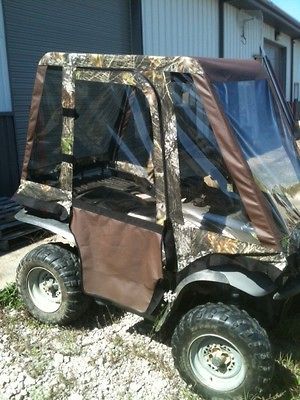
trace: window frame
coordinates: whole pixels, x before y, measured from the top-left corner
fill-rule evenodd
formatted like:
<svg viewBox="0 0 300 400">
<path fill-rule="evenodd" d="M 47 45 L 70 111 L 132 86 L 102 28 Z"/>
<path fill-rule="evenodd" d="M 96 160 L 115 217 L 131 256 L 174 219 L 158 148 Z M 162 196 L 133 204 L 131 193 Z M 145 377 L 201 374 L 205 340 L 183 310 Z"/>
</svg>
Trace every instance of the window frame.
<svg viewBox="0 0 300 400">
<path fill-rule="evenodd" d="M 163 171 L 163 160 L 160 125 L 159 123 L 160 119 L 157 96 L 153 87 L 142 74 L 125 70 L 112 70 L 92 68 L 75 68 L 73 76 L 74 91 L 76 91 L 76 81 L 90 81 L 102 83 L 110 83 L 121 84 L 133 87 L 135 87 L 141 91 L 149 105 L 150 117 L 153 135 L 152 139 L 153 147 L 151 157 L 152 165 L 155 181 L 156 220 L 156 224 L 163 225 L 166 217 L 165 175 L 159 171 Z M 145 178 L 151 183 L 153 182 L 149 174 L 146 176 L 140 173 L 139 169 L 136 169 L 136 175 L 140 177 Z M 74 103 L 75 101 L 75 94 L 74 96 Z"/>
</svg>

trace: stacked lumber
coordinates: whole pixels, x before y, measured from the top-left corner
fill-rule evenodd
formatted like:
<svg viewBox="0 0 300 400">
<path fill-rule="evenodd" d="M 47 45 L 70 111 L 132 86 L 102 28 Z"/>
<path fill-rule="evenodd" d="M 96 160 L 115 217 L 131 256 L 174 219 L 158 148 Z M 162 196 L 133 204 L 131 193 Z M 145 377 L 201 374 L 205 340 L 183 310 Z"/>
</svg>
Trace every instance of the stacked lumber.
<svg viewBox="0 0 300 400">
<path fill-rule="evenodd" d="M 29 225 L 15 219 L 14 216 L 22 207 L 9 198 L 4 197 L 0 197 L 0 251 L 5 251 L 9 250 L 10 243 L 15 239 L 29 234 L 38 230 L 36 226 Z"/>
</svg>

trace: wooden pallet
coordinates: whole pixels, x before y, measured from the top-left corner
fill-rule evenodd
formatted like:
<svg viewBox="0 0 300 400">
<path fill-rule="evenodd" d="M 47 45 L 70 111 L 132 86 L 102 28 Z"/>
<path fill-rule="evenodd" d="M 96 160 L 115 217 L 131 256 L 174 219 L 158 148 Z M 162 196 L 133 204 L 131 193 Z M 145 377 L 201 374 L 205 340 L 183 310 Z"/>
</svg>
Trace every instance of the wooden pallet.
<svg viewBox="0 0 300 400">
<path fill-rule="evenodd" d="M 5 251 L 9 250 L 10 242 L 18 238 L 29 234 L 37 231 L 38 228 L 24 223 L 15 219 L 14 216 L 22 207 L 10 199 L 4 197 L 0 197 L 0 251 Z"/>
</svg>

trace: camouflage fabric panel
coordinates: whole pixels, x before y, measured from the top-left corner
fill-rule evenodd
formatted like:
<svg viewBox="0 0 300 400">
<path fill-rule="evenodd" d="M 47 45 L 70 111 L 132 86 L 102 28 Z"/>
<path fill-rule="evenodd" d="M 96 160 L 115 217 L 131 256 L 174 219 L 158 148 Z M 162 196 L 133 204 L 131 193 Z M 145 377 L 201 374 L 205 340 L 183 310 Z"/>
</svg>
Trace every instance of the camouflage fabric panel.
<svg viewBox="0 0 300 400">
<path fill-rule="evenodd" d="M 226 237 L 220 234 L 200 229 L 196 226 L 186 222 L 183 224 L 174 223 L 174 231 L 176 250 L 177 250 L 178 266 L 179 270 L 181 270 L 196 260 L 209 254 L 217 253 L 224 254 L 244 254 L 242 255 L 261 254 L 265 260 L 266 248 L 258 244 L 244 242 Z"/>
<path fill-rule="evenodd" d="M 75 69 L 70 65 L 65 65 L 63 69 L 62 92 L 62 107 L 66 109 L 74 109 L 75 105 Z M 62 154 L 69 155 L 73 155 L 74 131 L 74 117 L 69 117 L 63 116 L 63 127 L 61 141 L 61 146 Z M 72 163 L 62 162 L 61 169 L 60 178 L 59 180 L 61 189 L 72 192 L 73 168 Z"/>
<path fill-rule="evenodd" d="M 73 146 L 74 138 L 73 140 L 74 124 L 74 118 L 70 117 L 63 117 L 63 128 L 61 141 L 61 145 L 62 153 L 68 155 L 72 155 L 73 153 Z"/>
<path fill-rule="evenodd" d="M 164 134 L 165 164 L 167 170 L 168 182 L 168 196 L 169 204 L 168 202 L 170 217 L 178 222 L 183 222 L 181 204 L 179 168 L 177 141 L 177 129 L 176 120 L 173 108 L 172 100 L 170 96 L 170 92 L 166 89 L 169 82 L 165 74 L 154 71 L 149 71 L 144 73 L 154 86 L 155 86 L 161 100 L 162 126 Z"/>
<path fill-rule="evenodd" d="M 39 65 L 65 66 L 69 64 L 78 67 L 90 67 L 106 69 L 111 69 L 138 70 L 142 71 L 149 70 L 162 70 L 171 72 L 194 73 L 198 73 L 202 74 L 203 70 L 199 64 L 197 58 L 185 57 L 167 57 L 153 56 L 131 55 L 117 55 L 99 54 L 77 53 L 58 53 L 52 52 L 44 55 L 40 60 Z"/>
<path fill-rule="evenodd" d="M 63 71 L 62 90 L 62 104 L 63 108 L 72 109 L 75 107 L 75 69 L 72 65 L 66 64 L 68 65 L 64 65 Z"/>
<path fill-rule="evenodd" d="M 128 162 L 122 161 L 116 161 L 115 164 L 118 170 L 119 170 L 130 173 L 145 179 L 149 180 L 149 182 L 153 184 L 153 181 L 150 179 L 149 178 L 148 174 L 145 168 L 141 166 L 132 164 Z"/>
<path fill-rule="evenodd" d="M 70 208 L 71 203 L 72 199 L 72 195 L 70 191 L 65 191 L 57 188 L 42 184 L 30 181 L 26 181 L 22 180 L 19 187 L 17 193 L 26 196 L 39 199 L 45 201 L 53 201 L 58 202 L 62 201 Z"/>
<path fill-rule="evenodd" d="M 68 65 L 63 68 L 62 93 L 62 107 L 68 109 L 74 109 L 75 105 L 75 82 L 74 69 Z M 61 143 L 62 153 L 70 155 L 73 153 L 73 146 L 74 124 L 74 118 L 70 117 L 63 117 L 63 129 Z"/>
<path fill-rule="evenodd" d="M 73 167 L 72 163 L 62 162 L 61 166 L 60 181 L 60 187 L 65 191 L 72 192 L 73 169 Z"/>
</svg>

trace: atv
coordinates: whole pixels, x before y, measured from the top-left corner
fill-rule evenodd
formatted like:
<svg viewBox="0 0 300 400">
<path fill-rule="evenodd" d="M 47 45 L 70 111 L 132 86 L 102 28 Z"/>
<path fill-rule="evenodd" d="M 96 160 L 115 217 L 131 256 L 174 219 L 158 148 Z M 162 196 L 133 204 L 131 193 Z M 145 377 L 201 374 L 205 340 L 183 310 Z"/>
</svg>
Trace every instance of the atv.
<svg viewBox="0 0 300 400">
<path fill-rule="evenodd" d="M 300 233 L 300 162 L 291 121 L 277 85 L 261 62 L 254 60 L 233 60 L 181 57 L 167 57 L 62 53 L 47 53 L 39 62 L 33 93 L 21 183 L 14 197 L 23 207 L 15 218 L 58 234 L 64 242 L 41 245 L 30 252 L 21 260 L 17 273 L 17 284 L 20 294 L 30 313 L 42 323 L 65 324 L 80 318 L 89 306 L 91 297 L 101 304 L 112 304 L 139 315 L 152 322 L 157 332 L 169 328 L 175 364 L 184 380 L 206 399 L 238 399 L 245 394 L 261 394 L 272 378 L 274 362 L 270 341 L 264 327 L 278 321 L 288 301 L 300 293 L 300 272 L 298 260 Z"/>
</svg>

